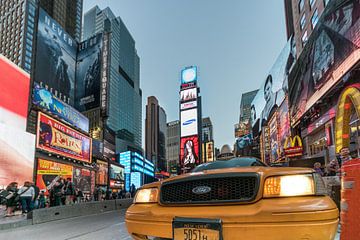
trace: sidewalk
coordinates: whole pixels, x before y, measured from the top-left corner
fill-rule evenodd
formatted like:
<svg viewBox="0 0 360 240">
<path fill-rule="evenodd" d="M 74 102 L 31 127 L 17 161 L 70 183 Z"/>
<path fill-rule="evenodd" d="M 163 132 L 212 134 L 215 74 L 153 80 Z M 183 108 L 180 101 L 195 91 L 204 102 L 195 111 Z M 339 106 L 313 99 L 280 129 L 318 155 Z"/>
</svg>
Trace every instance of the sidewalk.
<svg viewBox="0 0 360 240">
<path fill-rule="evenodd" d="M 6 207 L 2 205 L 0 207 L 0 230 L 2 230 L 12 228 L 20 227 L 33 224 L 31 223 L 33 222 L 29 219 L 27 219 L 27 216 L 22 214 L 21 210 L 15 212 L 15 216 L 7 217 L 5 217 L 6 211 Z"/>
</svg>

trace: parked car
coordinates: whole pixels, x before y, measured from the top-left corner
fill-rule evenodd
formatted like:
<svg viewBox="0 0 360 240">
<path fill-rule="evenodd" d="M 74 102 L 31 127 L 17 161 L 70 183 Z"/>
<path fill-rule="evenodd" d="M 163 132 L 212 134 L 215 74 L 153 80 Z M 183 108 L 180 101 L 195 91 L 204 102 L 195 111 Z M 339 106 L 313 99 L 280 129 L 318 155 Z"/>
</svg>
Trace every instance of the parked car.
<svg viewBox="0 0 360 240">
<path fill-rule="evenodd" d="M 217 161 L 199 165 L 190 173 L 171 178 L 161 182 L 152 183 L 144 186 L 137 192 L 134 202 L 126 212 L 126 225 L 129 233 L 135 239 L 142 239 L 209 240 L 222 239 L 227 240 L 242 239 L 277 240 L 308 239 L 327 240 L 334 239 L 337 230 L 339 213 L 336 205 L 326 194 L 325 186 L 321 177 L 311 169 L 305 168 L 292 168 L 288 167 L 278 168 L 269 167 L 254 157 L 242 157 L 224 161 Z"/>
</svg>

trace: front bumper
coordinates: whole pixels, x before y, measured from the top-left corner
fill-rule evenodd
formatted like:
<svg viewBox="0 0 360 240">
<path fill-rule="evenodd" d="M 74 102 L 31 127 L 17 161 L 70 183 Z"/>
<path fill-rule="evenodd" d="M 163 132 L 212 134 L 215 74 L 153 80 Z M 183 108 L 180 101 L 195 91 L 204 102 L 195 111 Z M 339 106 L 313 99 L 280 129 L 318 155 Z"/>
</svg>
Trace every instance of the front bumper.
<svg viewBox="0 0 360 240">
<path fill-rule="evenodd" d="M 255 203 L 251 204 L 219 206 L 195 206 L 177 207 L 163 206 L 156 204 L 134 204 L 127 210 L 126 217 L 126 223 L 128 231 L 135 239 L 146 239 L 145 236 L 153 236 L 172 239 L 172 221 L 175 216 L 179 217 L 196 218 L 222 219 L 223 236 L 224 240 L 232 239 L 287 240 L 332 240 L 335 236 L 338 223 L 338 218 L 339 212 L 332 200 L 328 197 L 293 197 L 291 198 L 263 199 Z"/>
</svg>

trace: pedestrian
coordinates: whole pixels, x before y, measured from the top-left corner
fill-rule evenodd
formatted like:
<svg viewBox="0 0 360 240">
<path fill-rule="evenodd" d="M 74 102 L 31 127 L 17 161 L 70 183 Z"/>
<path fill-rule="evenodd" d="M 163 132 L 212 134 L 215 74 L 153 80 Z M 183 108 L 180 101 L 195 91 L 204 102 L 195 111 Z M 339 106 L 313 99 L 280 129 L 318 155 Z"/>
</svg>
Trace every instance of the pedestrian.
<svg viewBox="0 0 360 240">
<path fill-rule="evenodd" d="M 25 185 L 18 190 L 19 197 L 20 195 L 20 200 L 22 208 L 22 213 L 25 214 L 31 211 L 32 209 L 34 199 L 35 195 L 35 191 L 31 184 L 31 182 L 27 181 L 23 184 Z"/>
<path fill-rule="evenodd" d="M 348 147 L 343 147 L 342 149 L 341 147 L 340 153 L 340 157 L 342 164 L 342 165 L 346 162 L 352 160 L 352 157 L 350 155 L 350 151 Z"/>
<path fill-rule="evenodd" d="M 17 194 L 18 188 L 17 190 L 18 184 L 17 182 L 12 182 L 7 186 L 6 190 L 9 194 L 5 197 L 6 199 L 6 204 L 7 210 L 6 217 L 13 216 L 15 215 L 14 212 L 16 205 L 17 207 L 18 201 L 15 200 Z"/>
<path fill-rule="evenodd" d="M 115 199 L 117 198 L 117 194 L 114 190 L 112 193 L 112 199 L 116 200 Z"/>
<path fill-rule="evenodd" d="M 38 199 L 40 191 L 39 187 L 37 186 L 33 183 L 31 183 L 31 185 L 34 189 L 35 190 L 35 194 L 33 204 L 34 205 L 30 207 L 33 209 L 35 209 L 39 208 L 39 201 Z"/>
<path fill-rule="evenodd" d="M 136 188 L 134 184 L 132 184 L 130 190 L 131 198 L 134 198 L 136 192 Z"/>
<path fill-rule="evenodd" d="M 339 171 L 339 167 L 338 162 L 336 159 L 332 159 L 334 160 L 331 160 L 327 167 L 327 176 L 336 176 L 337 172 Z"/>
<path fill-rule="evenodd" d="M 40 191 L 38 199 L 38 207 L 39 209 L 44 208 L 45 208 L 46 204 L 46 199 L 44 190 Z"/>
<path fill-rule="evenodd" d="M 99 188 L 100 187 L 96 186 L 93 193 L 94 197 L 94 201 L 98 201 L 99 199 Z"/>
<path fill-rule="evenodd" d="M 63 194 L 63 186 L 64 186 L 62 178 L 59 178 L 55 183 L 52 188 L 52 192 L 54 199 L 53 205 L 51 206 L 59 206 L 61 205 L 61 201 Z"/>
<path fill-rule="evenodd" d="M 322 176 L 324 176 L 324 172 L 323 171 L 321 168 L 321 163 L 320 162 L 316 162 L 315 164 L 314 162 L 314 168 L 313 169 Z"/>
<path fill-rule="evenodd" d="M 118 196 L 117 197 L 118 199 L 122 199 L 123 197 L 123 189 L 120 189 L 119 193 L 118 191 Z"/>
<path fill-rule="evenodd" d="M 73 202 L 75 194 L 75 188 L 74 184 L 71 180 L 71 178 L 67 178 L 65 182 L 64 188 L 65 198 L 65 205 L 69 205 L 74 203 Z"/>
<path fill-rule="evenodd" d="M 126 192 L 125 194 L 125 198 L 131 198 L 131 193 L 130 192 Z"/>
<path fill-rule="evenodd" d="M 80 190 L 82 189 L 77 189 L 77 202 L 79 203 L 83 201 L 84 196 L 82 191 Z"/>
</svg>

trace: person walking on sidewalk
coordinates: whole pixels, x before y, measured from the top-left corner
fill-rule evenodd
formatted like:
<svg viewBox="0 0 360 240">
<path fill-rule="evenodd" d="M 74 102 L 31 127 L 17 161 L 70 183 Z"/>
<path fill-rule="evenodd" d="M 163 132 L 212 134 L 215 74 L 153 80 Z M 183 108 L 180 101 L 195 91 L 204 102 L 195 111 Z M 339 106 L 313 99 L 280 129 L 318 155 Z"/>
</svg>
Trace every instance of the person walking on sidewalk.
<svg viewBox="0 0 360 240">
<path fill-rule="evenodd" d="M 40 191 L 39 187 L 37 186 L 33 183 L 31 183 L 31 185 L 34 189 L 35 190 L 35 194 L 33 204 L 31 207 L 33 209 L 38 209 L 39 207 L 39 199 L 38 199 Z"/>
<path fill-rule="evenodd" d="M 53 206 L 60 206 L 61 204 L 61 199 L 63 194 L 62 189 L 63 191 L 63 186 L 64 186 L 63 182 L 61 178 L 59 178 L 53 186 L 52 189 L 52 193 L 54 197 L 54 202 Z"/>
<path fill-rule="evenodd" d="M 5 217 L 14 216 L 14 212 L 16 205 L 17 207 L 18 201 L 15 200 L 17 194 L 18 188 L 17 190 L 18 184 L 17 182 L 13 182 L 9 184 L 6 189 L 9 193 L 5 198 L 6 198 L 7 215 L 6 213 Z"/>
<path fill-rule="evenodd" d="M 27 181 L 25 181 L 23 188 L 22 186 L 18 192 L 18 193 L 20 197 L 20 201 L 22 206 L 22 213 L 27 213 L 31 211 L 32 209 L 33 204 L 32 203 L 34 200 L 35 195 L 35 191 L 33 187 L 31 186 L 31 182 Z"/>
<path fill-rule="evenodd" d="M 71 178 L 67 178 L 66 182 L 65 183 L 65 188 L 64 190 L 66 198 L 65 201 L 65 205 L 69 205 L 74 203 L 75 189 L 74 183 L 71 180 Z"/>
</svg>

